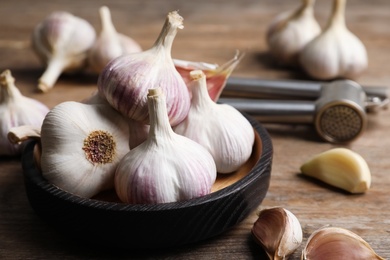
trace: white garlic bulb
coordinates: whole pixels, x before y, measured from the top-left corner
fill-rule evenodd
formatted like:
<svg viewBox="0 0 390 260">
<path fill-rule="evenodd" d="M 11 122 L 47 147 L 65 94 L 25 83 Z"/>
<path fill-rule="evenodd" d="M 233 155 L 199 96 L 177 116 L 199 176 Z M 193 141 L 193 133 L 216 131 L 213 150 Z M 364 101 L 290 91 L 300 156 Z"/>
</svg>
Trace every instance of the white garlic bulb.
<svg viewBox="0 0 390 260">
<path fill-rule="evenodd" d="M 167 98 L 167 106 L 169 119 L 171 124 L 175 125 L 182 121 L 186 116 L 188 112 L 190 104 L 190 97 L 188 89 L 184 81 L 175 68 L 174 64 L 171 57 L 171 49 L 177 30 L 183 28 L 183 18 L 175 11 L 169 13 L 161 32 L 153 47 L 148 50 L 138 53 L 123 55 L 113 60 L 107 65 L 99 76 L 98 83 L 99 92 L 104 95 L 109 103 L 116 109 L 128 117 L 138 121 L 148 121 L 147 91 L 151 88 L 158 87 L 162 88 Z"/>
<path fill-rule="evenodd" d="M 216 178 L 216 168 L 212 157 L 204 147 L 187 138 L 174 133 L 169 123 L 167 113 L 165 97 L 160 88 L 149 90 L 148 99 L 148 104 L 150 120 L 150 130 L 147 140 L 129 152 L 121 161 L 117 168 L 115 176 L 115 188 L 118 196 L 123 202 L 140 204 L 143 203 L 149 204 L 173 202 L 195 198 L 210 193 L 213 184 Z"/>
<path fill-rule="evenodd" d="M 99 9 L 101 24 L 101 31 L 98 37 L 93 45 L 90 49 L 88 53 L 88 64 L 91 69 L 95 72 L 100 73 L 108 63 L 108 62 L 117 57 L 121 55 L 126 54 L 137 52 L 141 52 L 142 50 L 139 44 L 131 38 L 117 32 L 112 22 L 110 10 L 107 6 L 103 6 Z"/>
<path fill-rule="evenodd" d="M 309 42 L 315 37 L 320 34 L 321 29 L 314 16 L 314 12 L 313 7 L 316 0 L 302 0 L 302 5 L 297 10 L 285 12 L 278 15 L 274 19 L 270 24 L 267 31 L 266 38 L 269 49 L 271 53 L 277 60 L 280 64 L 289 65 L 298 65 L 298 56 L 301 51 L 306 45 Z"/>
<path fill-rule="evenodd" d="M 55 106 L 47 115 L 43 123 L 41 133 L 41 141 L 42 149 L 41 162 L 42 174 L 49 182 L 68 192 L 84 197 L 89 198 L 106 189 L 113 188 L 114 184 L 114 175 L 116 167 L 120 160 L 129 150 L 128 144 L 129 132 L 127 128 L 127 123 L 119 113 L 109 106 L 96 104 L 92 105 L 69 101 Z"/>
<path fill-rule="evenodd" d="M 191 107 L 187 117 L 183 122 L 174 127 L 174 131 L 179 134 L 187 137 L 197 142 L 206 148 L 212 154 L 219 173 L 230 173 L 239 169 L 249 158 L 252 152 L 254 141 L 254 132 L 253 128 L 247 119 L 237 110 L 233 107 L 227 104 L 218 104 L 213 101 L 208 94 L 205 74 L 200 70 L 191 71 L 192 82 L 191 86 L 192 96 Z"/>
<path fill-rule="evenodd" d="M 21 152 L 22 146 L 18 144 L 14 144 L 10 143 L 7 137 L 9 130 L 14 127 L 25 125 L 31 125 L 40 128 L 45 117 L 49 110 L 47 106 L 37 100 L 23 96 L 19 90 L 15 85 L 15 80 L 12 76 L 10 70 L 5 70 L 0 75 L 0 123 L 1 127 L 0 138 L 0 156 L 5 155 L 19 155 Z"/>
<path fill-rule="evenodd" d="M 300 55 L 300 62 L 304 70 L 313 78 L 323 80 L 329 80 L 337 78 L 341 78 L 354 79 L 360 75 L 368 66 L 368 59 L 365 47 L 358 37 L 348 30 L 345 20 L 345 12 L 346 0 L 334 0 L 333 5 L 333 12 L 324 31 L 305 46 Z"/>
<path fill-rule="evenodd" d="M 62 72 L 83 69 L 86 65 L 87 54 L 89 49 L 95 41 L 96 34 L 94 28 L 85 20 L 75 16 L 67 12 L 53 12 L 34 28 L 32 39 L 33 48 L 37 54 L 46 65 L 46 70 L 39 79 L 38 86 L 39 90 L 46 92 L 52 88 Z"/>
</svg>

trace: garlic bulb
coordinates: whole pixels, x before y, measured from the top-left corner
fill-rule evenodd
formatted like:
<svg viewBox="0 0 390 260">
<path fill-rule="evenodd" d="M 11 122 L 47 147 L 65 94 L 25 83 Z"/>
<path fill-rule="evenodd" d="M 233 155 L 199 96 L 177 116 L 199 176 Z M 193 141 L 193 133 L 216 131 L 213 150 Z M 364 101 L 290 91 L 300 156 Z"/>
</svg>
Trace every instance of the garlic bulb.
<svg viewBox="0 0 390 260">
<path fill-rule="evenodd" d="M 252 152 L 254 141 L 254 130 L 249 122 L 240 112 L 230 105 L 224 104 L 216 104 L 210 97 L 207 90 L 206 79 L 205 75 L 201 70 L 191 71 L 192 82 L 191 86 L 192 96 L 191 107 L 187 117 L 183 122 L 174 127 L 174 131 L 179 134 L 187 137 L 197 142 L 206 148 L 212 154 L 219 173 L 230 173 L 240 168 L 249 158 Z"/>
<path fill-rule="evenodd" d="M 5 155 L 19 155 L 21 152 L 22 146 L 18 144 L 14 144 L 10 143 L 7 137 L 9 130 L 13 127 L 24 125 L 30 125 L 38 127 L 41 127 L 43 121 L 49 110 L 47 106 L 34 99 L 23 96 L 19 90 L 15 85 L 15 80 L 12 76 L 10 70 L 5 70 L 0 75 L 0 122 L 1 126 L 0 139 L 0 156 Z"/>
<path fill-rule="evenodd" d="M 301 244 L 303 235 L 301 226 L 299 221 L 293 213 L 286 209 L 278 207 L 266 209 L 260 211 L 258 218 L 254 224 L 252 230 L 252 234 L 256 242 L 257 243 L 264 248 L 270 260 L 283 260 L 288 258 Z"/>
<path fill-rule="evenodd" d="M 353 259 L 358 260 L 382 260 L 385 258 L 378 256 L 367 242 L 362 238 L 353 232 L 343 228 L 333 227 L 326 227 L 315 231 L 309 238 L 306 245 L 302 252 L 301 260 L 306 260 L 328 259 L 337 260 Z"/>
<path fill-rule="evenodd" d="M 95 72 L 100 73 L 108 63 L 108 62 L 117 57 L 121 55 L 126 54 L 137 52 L 141 52 L 142 50 L 139 44 L 131 38 L 117 32 L 112 22 L 110 10 L 107 6 L 103 6 L 99 9 L 101 24 L 101 30 L 100 34 L 91 48 L 88 53 L 88 63 L 90 68 Z"/>
<path fill-rule="evenodd" d="M 304 70 L 312 77 L 317 79 L 326 80 L 341 78 L 353 79 L 357 77 L 367 68 L 368 64 L 367 52 L 364 45 L 354 34 L 349 31 L 346 25 L 344 16 L 345 12 L 346 0 L 334 0 L 333 5 L 333 13 L 324 31 L 305 46 L 300 55 L 300 62 Z"/>
<path fill-rule="evenodd" d="M 185 137 L 176 134 L 172 131 L 167 114 L 165 97 L 160 88 L 149 90 L 148 99 L 148 104 L 150 120 L 150 132 L 146 141 L 130 151 L 121 161 L 116 171 L 115 178 L 115 188 L 118 196 L 123 202 L 139 204 L 144 203 L 150 204 L 172 202 L 190 199 L 205 195 L 209 193 L 216 178 L 216 168 L 212 156 L 200 145 Z"/>
<path fill-rule="evenodd" d="M 135 120 L 147 122 L 148 118 L 147 93 L 148 88 L 161 87 L 167 98 L 167 106 L 169 119 L 171 124 L 175 125 L 182 121 L 186 116 L 188 112 L 190 104 L 190 99 L 189 92 L 184 81 L 180 75 L 176 70 L 171 57 L 171 49 L 177 30 L 183 28 L 183 18 L 176 12 L 170 12 L 168 15 L 159 37 L 151 49 L 138 53 L 124 55 L 114 59 L 108 64 L 99 76 L 98 83 L 99 92 L 103 94 L 111 105 L 123 114 Z"/>
<path fill-rule="evenodd" d="M 268 46 L 272 55 L 276 58 L 279 63 L 287 65 L 298 65 L 298 58 L 299 54 L 304 47 L 309 42 L 321 32 L 321 29 L 314 16 L 313 7 L 316 0 L 302 0 L 301 6 L 296 10 L 282 13 L 275 17 L 269 26 L 267 31 L 266 38 Z"/>
<path fill-rule="evenodd" d="M 75 16 L 67 12 L 54 12 L 46 18 L 34 28 L 32 40 L 33 47 L 36 53 L 47 66 L 45 71 L 39 79 L 38 87 L 41 91 L 46 92 L 52 88 L 62 72 L 83 69 L 86 65 L 87 52 L 94 42 L 96 36 L 94 28 L 85 20 Z"/>
<path fill-rule="evenodd" d="M 107 105 L 90 105 L 69 101 L 60 104 L 53 108 L 47 115 L 43 123 L 41 133 L 41 143 L 42 147 L 41 166 L 43 176 L 51 183 L 68 192 L 84 197 L 89 198 L 106 189 L 113 188 L 114 184 L 114 175 L 116 167 L 120 160 L 129 150 L 128 143 L 129 133 L 127 127 L 127 123 L 119 113 Z"/>
</svg>

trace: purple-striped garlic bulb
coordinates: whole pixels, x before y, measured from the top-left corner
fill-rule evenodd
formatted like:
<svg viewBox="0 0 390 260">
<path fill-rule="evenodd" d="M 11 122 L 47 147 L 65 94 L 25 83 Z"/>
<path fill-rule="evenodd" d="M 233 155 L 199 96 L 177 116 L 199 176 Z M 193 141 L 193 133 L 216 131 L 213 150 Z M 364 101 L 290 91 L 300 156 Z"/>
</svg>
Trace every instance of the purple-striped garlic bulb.
<svg viewBox="0 0 390 260">
<path fill-rule="evenodd" d="M 168 14 L 164 25 L 158 38 L 152 47 L 145 51 L 121 56 L 109 62 L 99 76 L 98 83 L 99 92 L 104 95 L 110 104 L 124 115 L 135 120 L 144 122 L 148 122 L 148 112 L 147 97 L 148 89 L 160 87 L 166 95 L 168 116 L 171 125 L 175 125 L 181 122 L 187 115 L 190 105 L 190 97 L 188 89 L 183 79 L 175 68 L 171 55 L 172 45 L 178 29 L 183 29 L 183 18 L 175 11 Z"/>
</svg>

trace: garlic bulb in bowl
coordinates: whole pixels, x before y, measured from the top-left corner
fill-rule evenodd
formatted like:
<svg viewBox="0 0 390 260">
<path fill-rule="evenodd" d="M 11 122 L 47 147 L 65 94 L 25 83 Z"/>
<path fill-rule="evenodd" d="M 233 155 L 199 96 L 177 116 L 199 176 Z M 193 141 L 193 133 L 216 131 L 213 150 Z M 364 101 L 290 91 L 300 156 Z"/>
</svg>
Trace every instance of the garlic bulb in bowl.
<svg viewBox="0 0 390 260">
<path fill-rule="evenodd" d="M 69 101 L 60 104 L 53 108 L 47 115 L 43 123 L 41 131 L 41 142 L 42 148 L 41 161 L 42 175 L 51 183 L 66 191 L 77 195 L 83 197 L 89 198 L 106 189 L 113 188 L 114 173 L 117 165 L 122 157 L 129 151 L 128 142 L 128 134 L 127 123 L 119 113 L 107 105 L 90 105 Z"/>
</svg>

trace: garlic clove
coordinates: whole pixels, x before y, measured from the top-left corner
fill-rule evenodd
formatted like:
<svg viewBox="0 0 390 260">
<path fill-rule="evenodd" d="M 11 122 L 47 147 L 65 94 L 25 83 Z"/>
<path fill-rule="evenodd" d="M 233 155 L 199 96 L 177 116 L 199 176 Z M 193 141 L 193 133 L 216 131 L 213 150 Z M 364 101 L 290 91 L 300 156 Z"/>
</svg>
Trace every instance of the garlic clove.
<svg viewBox="0 0 390 260">
<path fill-rule="evenodd" d="M 10 70 L 5 70 L 0 75 L 0 122 L 1 126 L 0 135 L 0 156 L 6 155 L 9 156 L 20 155 L 23 148 L 23 145 L 11 143 L 7 137 L 8 133 L 11 128 L 26 125 L 30 125 L 40 128 L 45 117 L 49 110 L 47 106 L 37 100 L 23 96 L 19 90 L 15 85 L 15 79 L 12 75 Z"/>
<path fill-rule="evenodd" d="M 367 68 L 368 64 L 367 52 L 365 47 L 358 37 L 348 30 L 345 21 L 345 12 L 346 0 L 334 0 L 333 5 L 333 13 L 324 31 L 305 46 L 300 55 L 300 63 L 305 71 L 312 77 L 316 79 L 329 80 L 339 78 L 355 79 Z"/>
<path fill-rule="evenodd" d="M 376 254 L 369 244 L 362 238 L 353 232 L 343 228 L 335 227 L 328 227 L 317 230 L 311 234 L 304 249 L 303 248 L 301 259 L 304 260 L 313 260 L 324 259 L 341 260 L 348 259 L 365 260 L 384 259 Z"/>
<path fill-rule="evenodd" d="M 256 242 L 261 246 L 262 246 L 271 260 L 287 259 L 300 245 L 302 241 L 302 229 L 299 221 L 293 213 L 286 209 L 279 207 L 261 210 L 257 219 L 252 228 L 252 234 Z"/>
<path fill-rule="evenodd" d="M 100 73 L 108 63 L 108 62 L 117 57 L 121 55 L 126 54 L 137 52 L 141 52 L 142 50 L 139 44 L 129 37 L 126 36 L 117 32 L 112 22 L 110 10 L 107 6 L 103 6 L 99 9 L 101 24 L 101 31 L 98 37 L 90 49 L 88 53 L 88 64 L 91 69 L 95 72 Z"/>
<path fill-rule="evenodd" d="M 188 86 L 191 82 L 190 72 L 194 70 L 201 70 L 205 73 L 206 77 L 207 86 L 209 94 L 212 100 L 217 101 L 219 98 L 226 84 L 227 80 L 233 71 L 245 55 L 237 52 L 235 56 L 230 60 L 220 66 L 203 62 L 194 62 L 176 59 L 173 60 L 176 68 Z"/>
<path fill-rule="evenodd" d="M 202 145 L 211 153 L 217 166 L 218 173 L 230 173 L 239 169 L 249 158 L 252 152 L 254 141 L 254 130 L 249 122 L 240 112 L 230 105 L 224 104 L 217 104 L 211 99 L 208 93 L 205 73 L 200 70 L 195 70 L 190 73 L 192 80 L 191 86 L 192 98 L 190 110 L 186 119 L 178 125 L 174 127 L 174 131 L 179 134 L 187 137 Z"/>
<path fill-rule="evenodd" d="M 306 45 L 321 32 L 321 28 L 315 18 L 313 9 L 315 0 L 302 0 L 301 6 L 295 10 L 282 13 L 274 18 L 268 27 L 266 38 L 271 55 L 275 57 L 280 64 L 289 65 L 298 65 L 298 60 L 299 54 Z"/>
<path fill-rule="evenodd" d="M 107 65 L 99 76 L 98 83 L 99 92 L 106 97 L 107 101 L 116 109 L 131 119 L 147 123 L 148 119 L 147 90 L 152 87 L 161 87 L 166 95 L 168 112 L 171 124 L 175 125 L 182 121 L 187 115 L 190 104 L 190 96 L 186 84 L 175 68 L 171 56 L 172 45 L 178 29 L 183 29 L 183 18 L 175 11 L 168 13 L 166 20 L 159 36 L 152 48 L 142 52 L 124 55 L 114 59 Z"/>
<path fill-rule="evenodd" d="M 116 111 L 107 105 L 95 104 L 92 105 L 69 101 L 55 106 L 47 115 L 43 123 L 41 133 L 41 140 L 42 150 L 41 161 L 42 175 L 51 183 L 66 191 L 77 195 L 83 197 L 89 198 L 106 189 L 113 188 L 114 184 L 114 175 L 116 167 L 121 159 L 129 150 L 128 143 L 129 133 L 126 120 Z"/>
<path fill-rule="evenodd" d="M 149 90 L 148 99 L 148 104 L 150 120 L 150 130 L 147 140 L 126 154 L 119 164 L 115 174 L 115 188 L 118 196 L 124 203 L 148 204 L 163 203 L 180 201 L 194 198 L 208 194 L 216 178 L 216 168 L 212 156 L 202 146 L 183 136 L 175 134 L 170 126 L 167 111 L 165 97 L 160 88 Z"/>
<path fill-rule="evenodd" d="M 86 64 L 87 52 L 95 40 L 96 35 L 93 27 L 85 20 L 75 16 L 67 12 L 53 12 L 34 28 L 32 39 L 33 48 L 36 53 L 46 65 L 46 70 L 39 79 L 38 86 L 39 90 L 46 92 L 50 90 L 54 85 L 61 73 L 67 71 L 79 70 L 84 68 Z"/>
<path fill-rule="evenodd" d="M 305 175 L 313 177 L 333 186 L 337 187 L 352 193 L 364 193 L 370 188 L 371 182 L 371 174 L 368 166 L 364 158 L 357 153 L 345 148 L 335 148 L 319 154 L 310 159 L 301 166 L 301 172 Z"/>
</svg>

